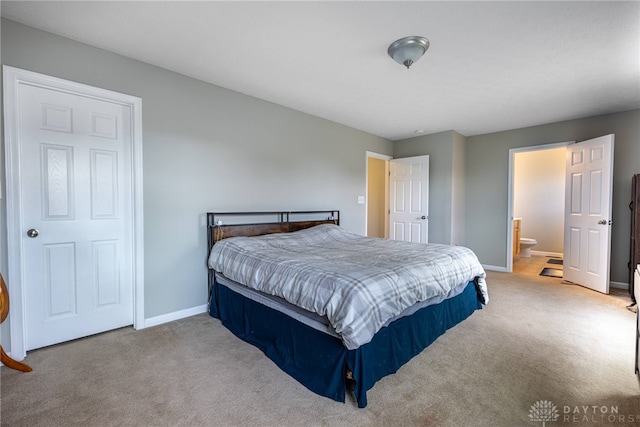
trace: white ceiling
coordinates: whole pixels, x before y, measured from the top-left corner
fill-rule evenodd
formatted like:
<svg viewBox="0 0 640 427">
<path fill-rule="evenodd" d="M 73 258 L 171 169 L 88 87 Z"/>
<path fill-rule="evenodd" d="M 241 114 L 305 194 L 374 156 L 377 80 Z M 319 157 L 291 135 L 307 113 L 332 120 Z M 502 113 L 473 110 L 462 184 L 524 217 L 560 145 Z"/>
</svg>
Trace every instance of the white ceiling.
<svg viewBox="0 0 640 427">
<path fill-rule="evenodd" d="M 312 2 L 170 1 L 158 2 L 1 1 L 1 16 L 214 84 L 394 140 L 415 136 L 417 129 L 429 134 L 453 129 L 467 136 L 640 108 L 640 1 L 565 2 L 479 1 L 472 2 L 338 1 Z M 426 36 L 432 44 L 423 58 L 407 70 L 387 56 L 387 46 L 396 39 L 411 35 Z"/>
</svg>

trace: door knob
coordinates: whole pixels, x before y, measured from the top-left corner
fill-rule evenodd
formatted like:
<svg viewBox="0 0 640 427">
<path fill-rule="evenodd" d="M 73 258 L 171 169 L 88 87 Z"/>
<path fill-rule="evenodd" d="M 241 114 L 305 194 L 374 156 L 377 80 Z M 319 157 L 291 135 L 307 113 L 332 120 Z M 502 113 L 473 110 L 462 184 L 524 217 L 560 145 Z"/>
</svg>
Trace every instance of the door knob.
<svg viewBox="0 0 640 427">
<path fill-rule="evenodd" d="M 28 237 L 33 238 L 37 237 L 39 235 L 39 231 L 36 229 L 32 229 L 34 228 L 30 229 L 26 233 Z"/>
<path fill-rule="evenodd" d="M 423 217 L 422 215 L 420 219 L 425 220 L 427 217 L 423 215 Z"/>
<path fill-rule="evenodd" d="M 598 221 L 598 224 L 603 225 L 607 225 L 608 221 L 607 223 L 607 220 L 601 219 L 603 220 Z"/>
</svg>

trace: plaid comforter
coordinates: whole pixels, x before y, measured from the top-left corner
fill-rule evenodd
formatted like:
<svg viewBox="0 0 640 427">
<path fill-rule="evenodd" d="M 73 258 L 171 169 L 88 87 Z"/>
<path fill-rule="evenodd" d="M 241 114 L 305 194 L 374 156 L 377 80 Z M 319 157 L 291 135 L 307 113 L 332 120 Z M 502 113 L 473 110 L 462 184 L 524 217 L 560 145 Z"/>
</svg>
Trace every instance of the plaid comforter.
<svg viewBox="0 0 640 427">
<path fill-rule="evenodd" d="M 209 267 L 230 279 L 265 293 L 278 296 L 297 306 L 327 317 L 347 349 L 354 349 L 369 342 L 377 331 L 390 319 L 398 315 L 407 307 L 435 296 L 446 295 L 453 287 L 477 279 L 485 305 L 488 301 L 485 273 L 475 254 L 469 248 L 436 244 L 419 244 L 359 236 L 335 225 L 326 224 L 297 232 L 250 237 L 235 237 L 216 242 L 209 256 Z"/>
</svg>

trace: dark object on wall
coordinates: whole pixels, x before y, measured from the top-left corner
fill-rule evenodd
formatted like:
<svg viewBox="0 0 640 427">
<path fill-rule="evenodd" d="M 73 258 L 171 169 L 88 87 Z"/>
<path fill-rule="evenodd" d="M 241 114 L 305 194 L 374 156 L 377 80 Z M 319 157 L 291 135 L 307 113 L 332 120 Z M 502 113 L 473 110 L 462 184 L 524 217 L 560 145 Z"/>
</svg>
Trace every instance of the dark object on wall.
<svg viewBox="0 0 640 427">
<path fill-rule="evenodd" d="M 637 304 L 634 291 L 634 286 L 640 286 L 640 283 L 634 283 L 634 273 L 640 261 L 640 174 L 637 174 L 632 177 L 632 199 L 629 206 L 631 210 L 631 233 L 630 258 L 629 269 L 630 273 L 629 278 L 629 286 L 630 294 L 633 304 Z"/>
</svg>

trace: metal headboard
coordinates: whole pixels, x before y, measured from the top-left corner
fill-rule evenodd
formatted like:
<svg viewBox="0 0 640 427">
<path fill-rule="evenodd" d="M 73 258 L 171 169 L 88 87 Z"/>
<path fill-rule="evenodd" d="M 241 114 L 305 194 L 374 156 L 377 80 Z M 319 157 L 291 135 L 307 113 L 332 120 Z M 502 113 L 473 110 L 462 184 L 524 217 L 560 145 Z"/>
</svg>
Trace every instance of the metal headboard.
<svg viewBox="0 0 640 427">
<path fill-rule="evenodd" d="M 328 223 L 340 225 L 340 210 L 321 210 L 317 211 L 275 211 L 253 212 L 207 212 L 207 261 L 214 244 L 221 239 L 239 236 L 254 236 L 277 233 L 290 232 Z M 209 297 L 210 297 L 214 279 L 214 271 L 208 268 L 208 275 Z"/>
</svg>

